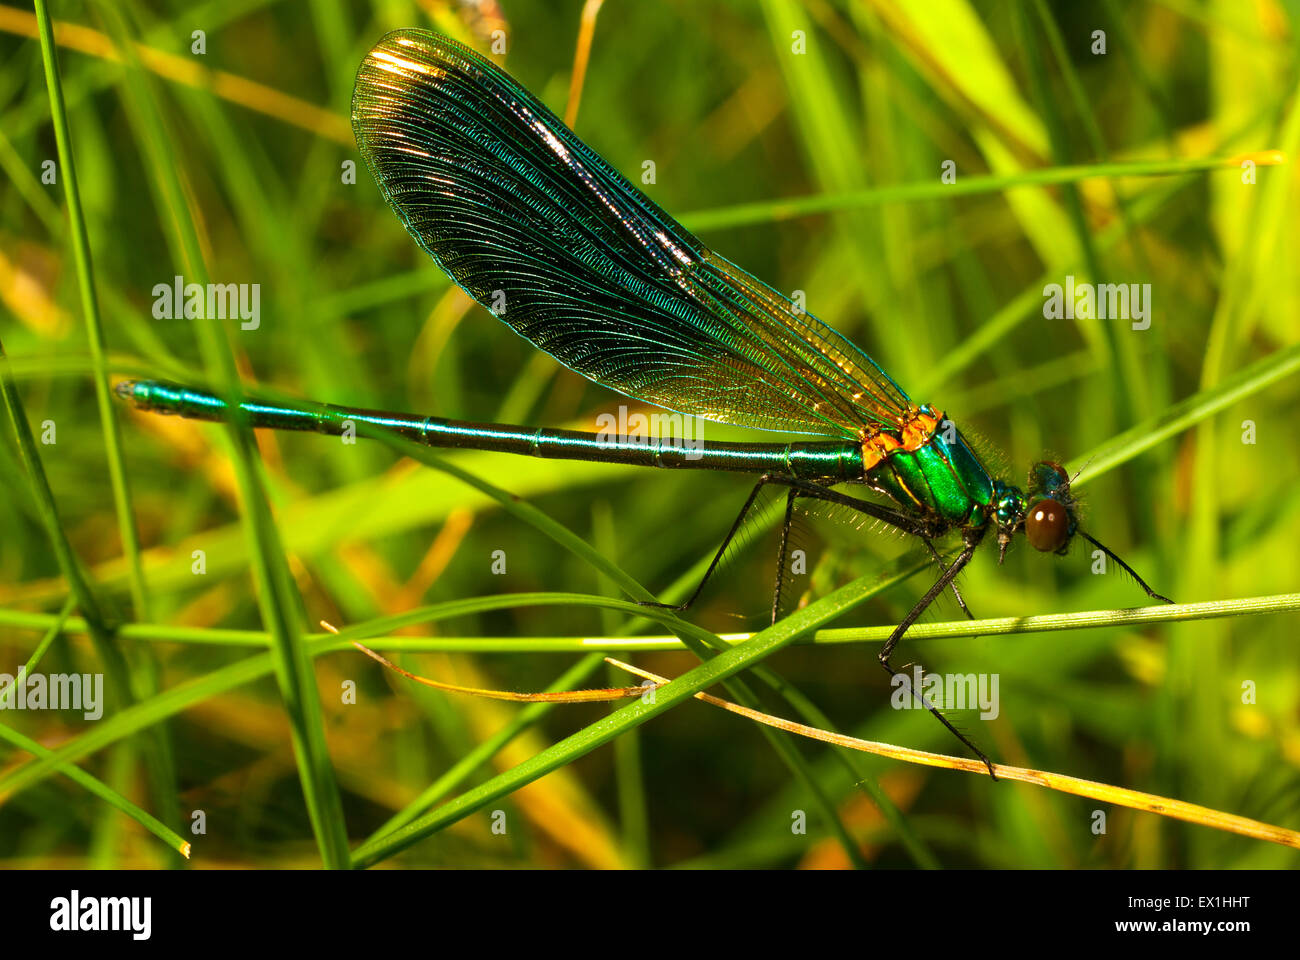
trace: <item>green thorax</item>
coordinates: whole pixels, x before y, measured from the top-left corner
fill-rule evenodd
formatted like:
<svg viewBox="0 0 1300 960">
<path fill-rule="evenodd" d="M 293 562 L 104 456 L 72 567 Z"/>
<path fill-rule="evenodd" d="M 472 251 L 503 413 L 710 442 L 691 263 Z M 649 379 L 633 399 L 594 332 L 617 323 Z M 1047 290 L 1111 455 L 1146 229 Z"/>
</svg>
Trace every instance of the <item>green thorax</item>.
<svg viewBox="0 0 1300 960">
<path fill-rule="evenodd" d="M 951 420 L 942 420 L 927 440 L 914 450 L 897 449 L 865 473 L 865 481 L 906 508 L 959 526 L 980 525 L 987 521 L 997 484 Z"/>
</svg>

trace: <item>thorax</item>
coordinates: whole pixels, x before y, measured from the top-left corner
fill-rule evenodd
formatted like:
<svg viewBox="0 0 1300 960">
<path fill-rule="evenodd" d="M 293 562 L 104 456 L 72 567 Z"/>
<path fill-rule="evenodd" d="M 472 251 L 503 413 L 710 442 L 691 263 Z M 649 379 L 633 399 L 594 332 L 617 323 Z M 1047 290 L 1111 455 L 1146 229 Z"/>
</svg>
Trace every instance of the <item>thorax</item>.
<svg viewBox="0 0 1300 960">
<path fill-rule="evenodd" d="M 864 482 L 906 510 L 938 519 L 952 526 L 978 526 L 987 521 L 994 488 L 989 472 L 953 422 L 934 406 L 920 406 L 901 429 L 877 432 L 863 440 Z"/>
</svg>

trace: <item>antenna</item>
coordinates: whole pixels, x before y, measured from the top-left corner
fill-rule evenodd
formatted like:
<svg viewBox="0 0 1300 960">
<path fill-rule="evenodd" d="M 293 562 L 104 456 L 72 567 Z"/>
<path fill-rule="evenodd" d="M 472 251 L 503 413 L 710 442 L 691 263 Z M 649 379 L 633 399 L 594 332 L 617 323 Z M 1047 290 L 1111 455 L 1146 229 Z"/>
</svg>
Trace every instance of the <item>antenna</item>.
<svg viewBox="0 0 1300 960">
<path fill-rule="evenodd" d="M 1143 589 L 1150 597 L 1171 604 L 1175 603 L 1170 599 L 1157 593 L 1137 574 L 1135 570 L 1111 550 L 1079 528 L 1076 532 L 1102 551 L 1122 567 Z"/>
</svg>

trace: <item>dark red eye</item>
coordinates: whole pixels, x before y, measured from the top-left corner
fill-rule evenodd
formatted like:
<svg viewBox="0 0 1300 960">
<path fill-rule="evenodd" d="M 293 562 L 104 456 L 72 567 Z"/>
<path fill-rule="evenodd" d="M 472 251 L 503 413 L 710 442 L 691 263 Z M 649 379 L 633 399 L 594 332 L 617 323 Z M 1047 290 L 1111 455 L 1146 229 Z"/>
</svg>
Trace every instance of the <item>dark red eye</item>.
<svg viewBox="0 0 1300 960">
<path fill-rule="evenodd" d="M 1033 547 L 1044 552 L 1051 552 L 1061 549 L 1068 539 L 1070 522 L 1066 508 L 1060 503 L 1051 499 L 1044 499 L 1033 504 L 1026 513 L 1025 522 L 1026 537 Z"/>
</svg>

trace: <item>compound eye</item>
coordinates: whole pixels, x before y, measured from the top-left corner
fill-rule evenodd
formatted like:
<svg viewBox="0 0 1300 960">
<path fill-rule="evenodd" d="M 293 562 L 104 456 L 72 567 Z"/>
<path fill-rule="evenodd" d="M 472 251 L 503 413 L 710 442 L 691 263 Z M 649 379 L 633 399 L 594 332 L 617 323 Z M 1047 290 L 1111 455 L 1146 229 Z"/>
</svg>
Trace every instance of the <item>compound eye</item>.
<svg viewBox="0 0 1300 960">
<path fill-rule="evenodd" d="M 1060 502 L 1050 499 L 1043 499 L 1032 505 L 1027 512 L 1025 519 L 1025 528 L 1026 538 L 1033 547 L 1044 552 L 1053 552 L 1062 548 L 1068 539 L 1070 522 L 1066 509 Z"/>
</svg>

